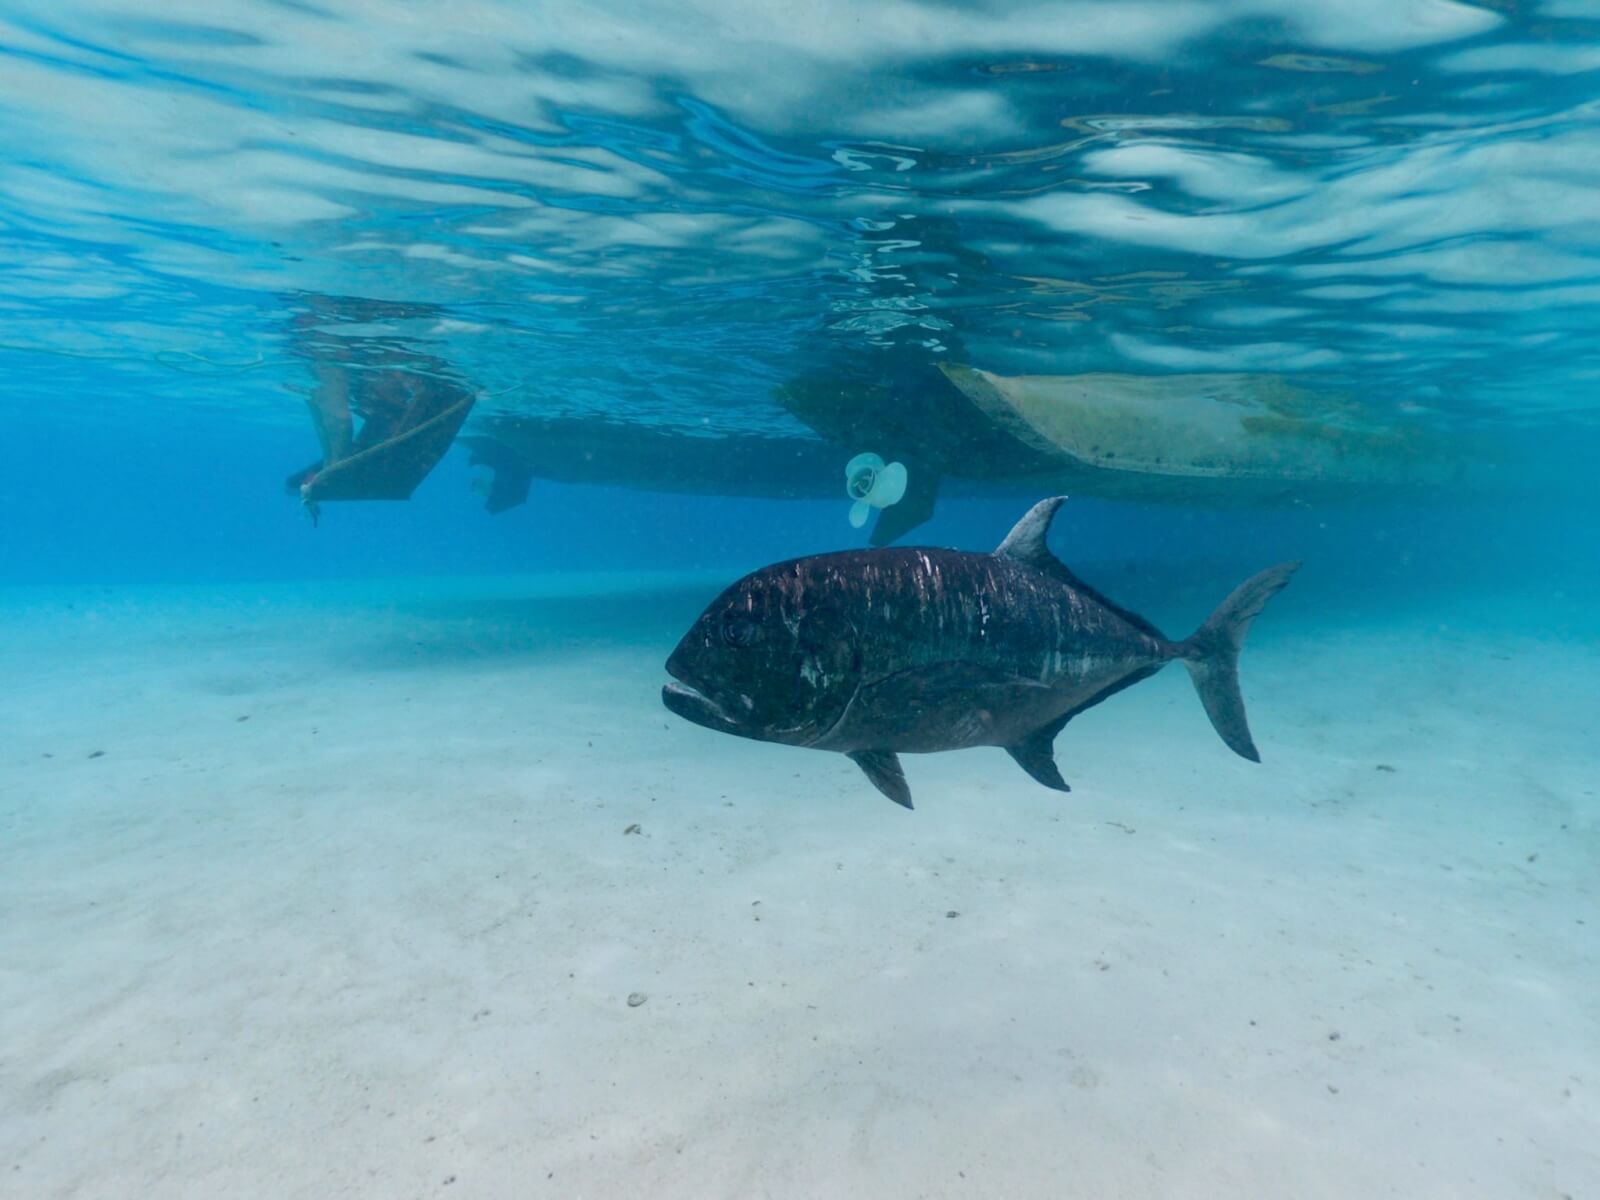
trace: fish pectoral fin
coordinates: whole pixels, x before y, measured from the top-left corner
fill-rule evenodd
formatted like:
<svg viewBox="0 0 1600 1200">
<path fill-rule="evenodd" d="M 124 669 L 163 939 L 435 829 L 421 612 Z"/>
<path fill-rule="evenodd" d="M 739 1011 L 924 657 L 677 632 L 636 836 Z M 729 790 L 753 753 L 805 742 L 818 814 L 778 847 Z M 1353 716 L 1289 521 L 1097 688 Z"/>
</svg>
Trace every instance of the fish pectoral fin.
<svg viewBox="0 0 1600 1200">
<path fill-rule="evenodd" d="M 1070 792 L 1070 787 L 1064 780 L 1055 761 L 1053 745 L 1056 736 L 1065 723 L 1064 719 L 1040 729 L 1016 745 L 1006 747 L 1007 751 L 1029 776 L 1046 787 L 1063 792 Z"/>
<path fill-rule="evenodd" d="M 893 751 L 857 751 L 848 755 L 865 773 L 871 782 L 890 799 L 908 810 L 913 808 L 911 794 L 898 756 Z"/>
</svg>

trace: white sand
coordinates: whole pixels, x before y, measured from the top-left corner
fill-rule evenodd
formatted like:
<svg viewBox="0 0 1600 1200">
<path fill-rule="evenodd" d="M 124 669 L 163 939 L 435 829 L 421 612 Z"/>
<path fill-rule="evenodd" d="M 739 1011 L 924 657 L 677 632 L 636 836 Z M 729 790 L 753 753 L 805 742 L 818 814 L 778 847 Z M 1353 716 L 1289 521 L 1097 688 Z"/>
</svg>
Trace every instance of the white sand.
<svg viewBox="0 0 1600 1200">
<path fill-rule="evenodd" d="M 1213 737 L 1181 671 L 1166 672 L 1074 723 L 1058 742 L 1070 798 L 1036 787 L 998 750 L 907 759 L 918 811 L 891 806 L 842 758 L 745 742 L 687 727 L 659 707 L 660 662 L 694 597 L 646 598 L 644 628 L 621 625 L 632 599 L 542 607 L 505 581 L 454 598 L 405 587 L 6 594 L 0 614 L 0 1194 L 9 1197 L 990 1197 L 1590 1198 L 1600 1189 L 1597 643 L 1440 628 L 1437 614 L 1344 630 L 1268 613 L 1246 658 L 1245 682 L 1265 766 L 1235 760 Z"/>
</svg>

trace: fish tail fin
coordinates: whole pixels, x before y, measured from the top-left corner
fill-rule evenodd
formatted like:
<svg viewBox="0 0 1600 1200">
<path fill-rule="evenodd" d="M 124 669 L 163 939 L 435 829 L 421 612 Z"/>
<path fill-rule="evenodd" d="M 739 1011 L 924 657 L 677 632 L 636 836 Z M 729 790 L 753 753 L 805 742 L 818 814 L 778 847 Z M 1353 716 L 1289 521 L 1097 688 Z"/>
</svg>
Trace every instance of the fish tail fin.
<svg viewBox="0 0 1600 1200">
<path fill-rule="evenodd" d="M 1238 657 L 1251 623 L 1261 612 L 1269 600 L 1286 585 L 1301 563 L 1291 562 L 1265 569 L 1239 585 L 1192 636 L 1175 646 L 1179 657 L 1189 671 L 1198 695 L 1216 731 L 1228 747 L 1249 761 L 1261 761 L 1250 733 L 1238 676 Z"/>
</svg>

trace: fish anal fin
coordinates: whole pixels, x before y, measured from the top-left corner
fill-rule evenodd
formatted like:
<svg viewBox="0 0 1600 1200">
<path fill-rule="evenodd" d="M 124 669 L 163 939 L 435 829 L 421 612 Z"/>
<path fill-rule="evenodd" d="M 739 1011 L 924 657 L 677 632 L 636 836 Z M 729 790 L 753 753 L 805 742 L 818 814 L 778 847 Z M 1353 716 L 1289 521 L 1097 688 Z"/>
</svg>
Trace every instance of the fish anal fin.
<svg viewBox="0 0 1600 1200">
<path fill-rule="evenodd" d="M 913 808 L 911 794 L 898 756 L 892 751 L 871 750 L 853 752 L 848 755 L 864 772 L 872 783 L 891 800 L 909 810 Z"/>
<path fill-rule="evenodd" d="M 1070 792 L 1070 787 L 1063 778 L 1055 761 L 1053 745 L 1055 738 L 1073 714 L 1069 714 L 1032 733 L 1020 743 L 1006 747 L 1007 751 L 1028 775 L 1043 786 L 1063 792 Z"/>
<path fill-rule="evenodd" d="M 1044 786 L 1065 792 L 1072 790 L 1060 774 L 1054 759 L 1054 741 L 1065 726 L 1075 717 L 1121 691 L 1155 674 L 1165 663 L 1158 663 L 1132 672 L 1101 690 L 1086 700 L 1006 750 L 1029 775 Z"/>
</svg>

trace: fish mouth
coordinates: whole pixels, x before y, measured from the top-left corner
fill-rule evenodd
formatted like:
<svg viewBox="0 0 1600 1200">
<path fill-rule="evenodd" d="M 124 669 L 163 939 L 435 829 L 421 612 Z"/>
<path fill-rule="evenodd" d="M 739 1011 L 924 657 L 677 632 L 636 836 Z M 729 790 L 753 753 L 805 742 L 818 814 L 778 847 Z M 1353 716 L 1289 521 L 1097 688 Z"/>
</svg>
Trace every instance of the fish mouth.
<svg viewBox="0 0 1600 1200">
<path fill-rule="evenodd" d="M 674 680 L 663 686 L 662 693 L 663 704 L 669 711 L 695 724 L 714 730 L 744 735 L 745 731 L 735 722 L 717 702 L 690 685 Z"/>
</svg>

